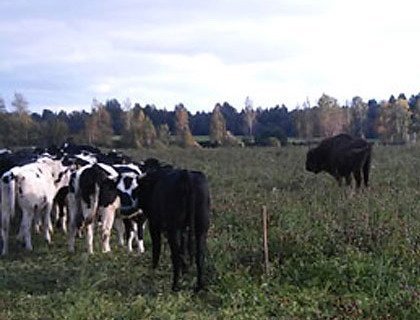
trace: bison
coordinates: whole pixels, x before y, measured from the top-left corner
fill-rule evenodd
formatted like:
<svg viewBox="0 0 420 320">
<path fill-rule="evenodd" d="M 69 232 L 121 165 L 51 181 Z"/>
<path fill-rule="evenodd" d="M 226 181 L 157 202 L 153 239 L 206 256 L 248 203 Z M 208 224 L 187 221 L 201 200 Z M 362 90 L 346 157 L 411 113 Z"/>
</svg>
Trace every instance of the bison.
<svg viewBox="0 0 420 320">
<path fill-rule="evenodd" d="M 368 187 L 372 148 L 372 144 L 363 139 L 346 134 L 341 134 L 324 139 L 318 146 L 308 151 L 306 161 L 306 170 L 311 172 L 318 173 L 324 171 L 332 175 L 338 182 L 340 186 L 343 176 L 347 185 L 351 185 L 352 177 L 352 173 L 356 182 L 356 189 L 360 188 L 362 181 L 362 172 L 363 174 L 364 186 Z"/>
</svg>

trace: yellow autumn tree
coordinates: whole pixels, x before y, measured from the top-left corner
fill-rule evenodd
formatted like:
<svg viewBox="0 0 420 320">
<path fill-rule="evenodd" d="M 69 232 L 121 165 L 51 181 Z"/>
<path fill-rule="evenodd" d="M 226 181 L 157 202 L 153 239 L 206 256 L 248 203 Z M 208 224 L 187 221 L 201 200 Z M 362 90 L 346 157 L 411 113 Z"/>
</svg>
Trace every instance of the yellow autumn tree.
<svg viewBox="0 0 420 320">
<path fill-rule="evenodd" d="M 100 146 L 109 147 L 113 146 L 113 133 L 111 121 L 111 118 L 109 114 L 104 105 L 97 100 L 93 98 L 92 107 L 92 111 L 90 116 L 87 120 L 85 124 L 85 136 L 88 143 Z"/>
<path fill-rule="evenodd" d="M 187 109 L 181 104 L 178 104 L 175 108 L 175 118 L 176 124 L 175 122 L 176 134 L 176 142 L 179 146 L 184 147 L 201 147 L 195 140 L 190 130 L 189 126 L 189 122 L 188 118 L 189 118 Z"/>
<path fill-rule="evenodd" d="M 123 133 L 122 140 L 124 145 L 128 147 L 137 148 L 142 147 L 140 146 L 150 147 L 155 145 L 157 137 L 157 134 L 154 126 L 151 120 L 144 114 L 143 110 L 139 107 L 135 107 L 135 108 L 128 110 L 126 114 L 126 120 L 125 129 Z"/>
</svg>

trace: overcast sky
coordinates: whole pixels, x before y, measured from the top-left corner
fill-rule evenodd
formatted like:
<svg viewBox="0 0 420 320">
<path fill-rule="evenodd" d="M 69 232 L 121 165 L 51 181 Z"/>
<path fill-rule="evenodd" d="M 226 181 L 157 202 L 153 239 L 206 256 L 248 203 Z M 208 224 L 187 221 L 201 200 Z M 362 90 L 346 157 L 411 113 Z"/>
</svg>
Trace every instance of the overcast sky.
<svg viewBox="0 0 420 320">
<path fill-rule="evenodd" d="M 307 99 L 314 102 L 325 92 L 343 103 L 357 95 L 366 100 L 371 98 L 386 99 L 392 94 L 416 94 L 420 92 L 420 0 L 389 0 L 206 0 L 113 0 L 0 0 L 0 94 L 9 106 L 15 92 L 23 93 L 34 112 L 47 108 L 54 110 L 89 109 L 93 98 L 103 101 L 114 97 L 122 101 L 127 98 L 142 105 L 151 104 L 170 110 L 181 101 L 190 111 L 211 110 L 217 102 L 227 101 L 239 110 L 243 108 L 248 95 L 256 106 L 270 107 L 284 103 L 290 110 Z"/>
</svg>

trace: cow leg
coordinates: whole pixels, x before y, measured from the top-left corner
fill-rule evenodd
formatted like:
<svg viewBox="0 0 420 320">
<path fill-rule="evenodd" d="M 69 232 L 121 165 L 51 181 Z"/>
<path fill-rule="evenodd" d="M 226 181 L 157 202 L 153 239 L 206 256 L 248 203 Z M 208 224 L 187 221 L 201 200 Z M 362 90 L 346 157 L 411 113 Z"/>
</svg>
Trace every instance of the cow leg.
<svg viewBox="0 0 420 320">
<path fill-rule="evenodd" d="M 68 248 L 69 252 L 74 252 L 75 250 L 75 239 L 80 227 L 77 222 L 77 216 L 78 212 L 77 203 L 75 197 L 73 193 L 72 193 L 68 195 L 68 220 L 69 218 L 68 225 L 69 229 L 68 236 Z"/>
<path fill-rule="evenodd" d="M 361 179 L 362 179 L 360 170 L 358 169 L 359 170 L 355 170 L 353 173 L 356 183 L 356 189 L 359 189 L 361 185 Z"/>
<path fill-rule="evenodd" d="M 137 231 L 135 223 L 130 219 L 129 218 L 126 222 L 127 241 L 127 249 L 130 254 L 133 250 L 133 242 L 136 237 L 136 231 Z"/>
<path fill-rule="evenodd" d="M 189 241 L 188 241 L 186 232 L 183 230 L 184 231 L 180 231 L 178 235 L 179 237 L 180 251 L 179 249 L 180 255 L 180 262 L 181 268 L 183 273 L 185 273 L 189 270 L 188 269 L 187 265 L 185 261 L 185 256 L 187 251 L 189 252 L 189 248 L 187 249 L 187 248 L 189 245 Z"/>
<path fill-rule="evenodd" d="M 149 226 L 152 243 L 152 264 L 153 268 L 156 268 L 158 264 L 160 256 L 161 244 L 161 233 L 160 228 L 153 223 L 149 223 Z"/>
<path fill-rule="evenodd" d="M 116 229 L 118 237 L 118 242 L 119 246 L 123 247 L 125 245 L 125 241 L 124 236 L 125 238 L 126 227 L 124 219 L 122 219 L 118 217 L 116 217 L 114 223 L 114 228 Z"/>
<path fill-rule="evenodd" d="M 139 218 L 137 220 L 137 239 L 138 251 L 139 253 L 143 253 L 145 252 L 144 243 L 144 231 L 146 223 L 146 218 L 142 213 Z"/>
<path fill-rule="evenodd" d="M 87 250 L 89 254 L 93 254 L 94 253 L 93 248 L 94 227 L 94 223 L 92 218 L 92 221 L 89 221 L 86 226 L 87 232 L 86 231 L 87 246 Z"/>
<path fill-rule="evenodd" d="M 180 247 L 178 241 L 178 237 L 177 233 L 179 233 L 175 230 L 171 230 L 169 231 L 168 232 L 168 240 L 170 248 L 173 271 L 173 279 L 172 290 L 175 291 L 179 291 L 179 277 L 181 262 Z"/>
<path fill-rule="evenodd" d="M 127 245 L 127 250 L 128 252 L 132 252 L 132 242 L 134 237 L 133 228 L 132 222 L 131 219 L 123 219 L 122 222 L 123 226 L 122 239 L 123 246 L 125 242 Z"/>
<path fill-rule="evenodd" d="M 71 220 L 69 223 L 68 242 L 68 248 L 69 252 L 74 252 L 75 250 L 75 240 L 78 229 L 75 224 Z"/>
<path fill-rule="evenodd" d="M 1 235 L 3 247 L 2 248 L 2 255 L 6 255 L 8 252 L 8 240 L 9 236 L 10 220 L 10 215 L 8 212 L 4 212 L 4 210 L 1 215 Z"/>
<path fill-rule="evenodd" d="M 41 219 L 42 221 L 41 213 L 38 211 L 37 210 L 34 214 L 34 229 L 36 234 L 41 234 L 41 230 L 40 228 L 42 223 Z"/>
<path fill-rule="evenodd" d="M 19 227 L 18 234 L 16 236 L 16 240 L 20 242 L 24 242 L 24 234 L 22 224 L 22 222 Z"/>
<path fill-rule="evenodd" d="M 349 186 L 351 186 L 351 181 L 352 181 L 350 173 L 349 175 L 345 176 L 346 185 Z"/>
<path fill-rule="evenodd" d="M 335 178 L 340 188 L 342 185 L 342 177 L 340 176 L 335 176 Z"/>
<path fill-rule="evenodd" d="M 34 250 L 33 249 L 31 238 L 31 230 L 32 222 L 34 215 L 29 213 L 26 209 L 22 209 L 22 230 L 24 238 L 25 244 L 25 249 L 30 251 Z"/>
<path fill-rule="evenodd" d="M 64 205 L 60 210 L 61 230 L 62 228 L 63 233 L 66 234 L 67 232 L 67 226 L 67 209 Z"/>
<path fill-rule="evenodd" d="M 51 239 L 52 225 L 51 217 L 52 203 L 50 202 L 48 202 L 45 209 L 44 210 L 44 235 L 45 239 L 49 245 L 51 243 Z"/>
<path fill-rule="evenodd" d="M 102 224 L 102 252 L 106 253 L 111 251 L 110 244 L 110 238 L 111 234 L 112 226 L 114 222 L 115 214 L 115 207 L 116 206 L 112 205 L 111 206 L 104 208 L 101 216 L 103 217 Z"/>
<path fill-rule="evenodd" d="M 196 230 L 196 253 L 195 251 L 196 257 L 197 279 L 197 284 L 195 290 L 198 291 L 204 288 L 203 274 L 204 260 L 204 253 L 206 246 L 206 234 L 204 233 L 200 233 Z"/>
</svg>

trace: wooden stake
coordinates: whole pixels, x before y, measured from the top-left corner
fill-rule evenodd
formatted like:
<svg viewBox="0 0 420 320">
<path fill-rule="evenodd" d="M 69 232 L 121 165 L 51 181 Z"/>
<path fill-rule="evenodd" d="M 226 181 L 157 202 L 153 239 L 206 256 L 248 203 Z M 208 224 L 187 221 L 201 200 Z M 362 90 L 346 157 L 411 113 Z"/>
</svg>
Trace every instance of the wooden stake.
<svg viewBox="0 0 420 320">
<path fill-rule="evenodd" d="M 263 233 L 263 241 L 264 259 L 264 263 L 265 273 L 268 274 L 269 272 L 269 261 L 268 242 L 268 232 L 267 213 L 267 208 L 264 204 L 264 206 L 262 206 L 262 213 Z"/>
</svg>

